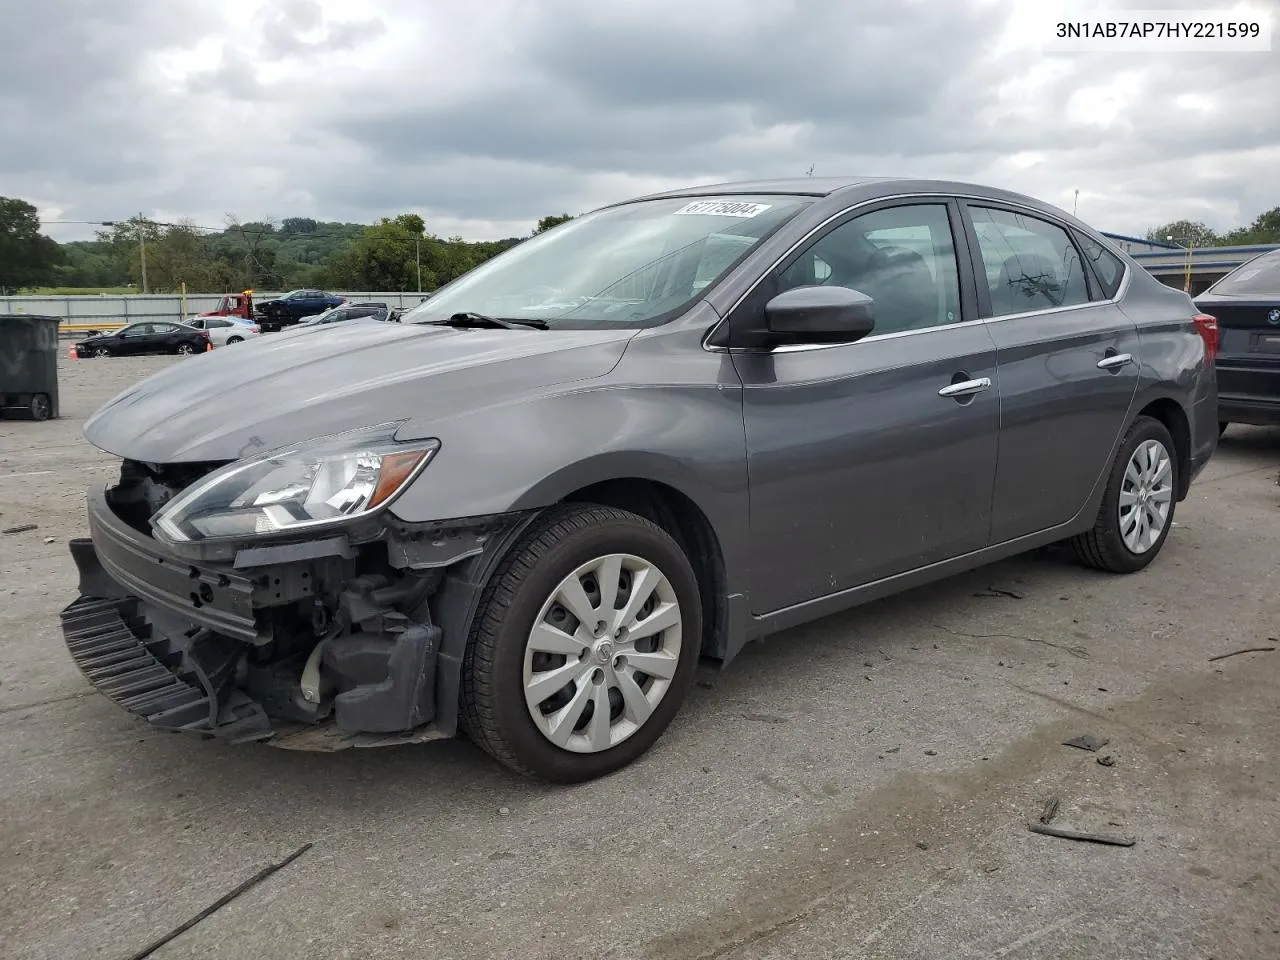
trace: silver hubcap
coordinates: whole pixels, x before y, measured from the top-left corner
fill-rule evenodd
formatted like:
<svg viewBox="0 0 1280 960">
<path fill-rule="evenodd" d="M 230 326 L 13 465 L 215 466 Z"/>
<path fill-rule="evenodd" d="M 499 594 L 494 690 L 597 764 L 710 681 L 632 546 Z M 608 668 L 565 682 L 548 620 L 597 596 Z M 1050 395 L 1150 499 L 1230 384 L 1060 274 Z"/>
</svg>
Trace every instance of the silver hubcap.
<svg viewBox="0 0 1280 960">
<path fill-rule="evenodd" d="M 543 604 L 527 639 L 522 677 L 527 707 L 540 732 L 557 746 L 576 753 L 595 753 L 618 745 L 643 726 L 668 691 L 678 666 L 682 640 L 680 607 L 673 586 L 655 565 L 630 554 L 611 554 L 589 562 L 566 576 Z"/>
<path fill-rule="evenodd" d="M 104 348 L 99 348 L 94 351 L 94 355 L 98 357 L 105 357 L 109 356 L 109 351 Z"/>
<path fill-rule="evenodd" d="M 1173 474 L 1171 458 L 1165 446 L 1157 440 L 1147 440 L 1135 450 L 1125 470 L 1119 498 L 1119 520 L 1121 536 L 1127 548 L 1135 554 L 1141 554 L 1152 548 L 1159 539 L 1167 524 L 1173 500 Z"/>
<path fill-rule="evenodd" d="M 184 344 L 179 346 L 178 352 L 184 354 L 190 354 L 194 352 L 192 347 Z"/>
</svg>

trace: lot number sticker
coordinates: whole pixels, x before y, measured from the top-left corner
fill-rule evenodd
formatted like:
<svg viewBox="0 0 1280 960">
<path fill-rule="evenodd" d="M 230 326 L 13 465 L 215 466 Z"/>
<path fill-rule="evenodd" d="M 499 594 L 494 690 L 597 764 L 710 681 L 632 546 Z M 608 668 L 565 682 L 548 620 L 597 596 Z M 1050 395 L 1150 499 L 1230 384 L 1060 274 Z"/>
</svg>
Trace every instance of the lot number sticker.
<svg viewBox="0 0 1280 960">
<path fill-rule="evenodd" d="M 705 215 L 724 216 L 740 218 L 752 218 L 770 208 L 771 204 L 763 204 L 747 202 L 725 201 L 713 201 L 703 200 L 690 203 L 676 211 L 676 215 Z"/>
</svg>

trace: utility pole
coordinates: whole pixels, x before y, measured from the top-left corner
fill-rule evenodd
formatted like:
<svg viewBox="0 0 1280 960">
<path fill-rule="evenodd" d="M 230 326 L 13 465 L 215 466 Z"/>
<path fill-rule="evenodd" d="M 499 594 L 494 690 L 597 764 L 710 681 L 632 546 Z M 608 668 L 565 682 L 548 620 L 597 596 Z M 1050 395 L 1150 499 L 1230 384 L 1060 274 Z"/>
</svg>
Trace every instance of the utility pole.
<svg viewBox="0 0 1280 960">
<path fill-rule="evenodd" d="M 141 272 L 142 291 L 144 295 L 148 294 L 147 267 L 146 261 L 145 234 L 143 227 L 144 222 L 140 213 L 137 227 L 140 246 Z"/>
<path fill-rule="evenodd" d="M 417 289 L 420 294 L 422 291 L 422 275 L 421 270 L 420 247 L 421 237 L 415 237 L 415 253 L 417 272 Z"/>
<path fill-rule="evenodd" d="M 140 213 L 135 226 L 140 246 L 141 275 L 142 293 L 147 295 L 148 291 L 145 240 L 145 234 L 143 228 L 144 218 Z M 113 227 L 119 224 L 115 221 L 103 221 L 98 224 L 105 227 Z"/>
</svg>

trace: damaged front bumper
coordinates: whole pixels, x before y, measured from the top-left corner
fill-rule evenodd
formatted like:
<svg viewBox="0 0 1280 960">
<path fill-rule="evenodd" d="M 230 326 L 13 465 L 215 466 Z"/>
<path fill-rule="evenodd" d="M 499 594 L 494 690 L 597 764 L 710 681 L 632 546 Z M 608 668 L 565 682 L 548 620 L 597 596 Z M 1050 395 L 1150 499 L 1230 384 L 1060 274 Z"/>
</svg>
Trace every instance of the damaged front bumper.
<svg viewBox="0 0 1280 960">
<path fill-rule="evenodd" d="M 507 521 L 461 524 L 448 533 L 386 529 L 370 542 L 352 546 L 345 535 L 316 541 L 244 549 L 217 560 L 180 556 L 128 522 L 113 508 L 108 490 L 96 490 L 88 496 L 90 537 L 71 541 L 70 548 L 80 574 L 80 596 L 60 613 L 64 638 L 72 658 L 90 683 L 120 706 L 158 728 L 236 742 L 259 741 L 294 749 L 328 750 L 421 741 L 454 735 L 461 646 L 478 591 L 477 563 Z M 432 607 L 443 602 L 451 636 L 447 646 Z"/>
</svg>

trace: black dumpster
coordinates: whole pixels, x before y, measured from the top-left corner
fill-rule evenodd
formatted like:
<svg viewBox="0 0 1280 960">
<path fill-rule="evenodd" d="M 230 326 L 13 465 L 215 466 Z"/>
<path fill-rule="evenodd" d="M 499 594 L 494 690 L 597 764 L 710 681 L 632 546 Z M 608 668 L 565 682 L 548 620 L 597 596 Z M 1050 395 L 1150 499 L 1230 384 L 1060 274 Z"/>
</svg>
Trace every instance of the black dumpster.
<svg viewBox="0 0 1280 960">
<path fill-rule="evenodd" d="M 58 381 L 58 355 L 59 351 L 58 328 L 61 318 L 22 314 L 0 314 L 0 417 L 17 416 L 38 420 L 59 416 Z"/>
</svg>

